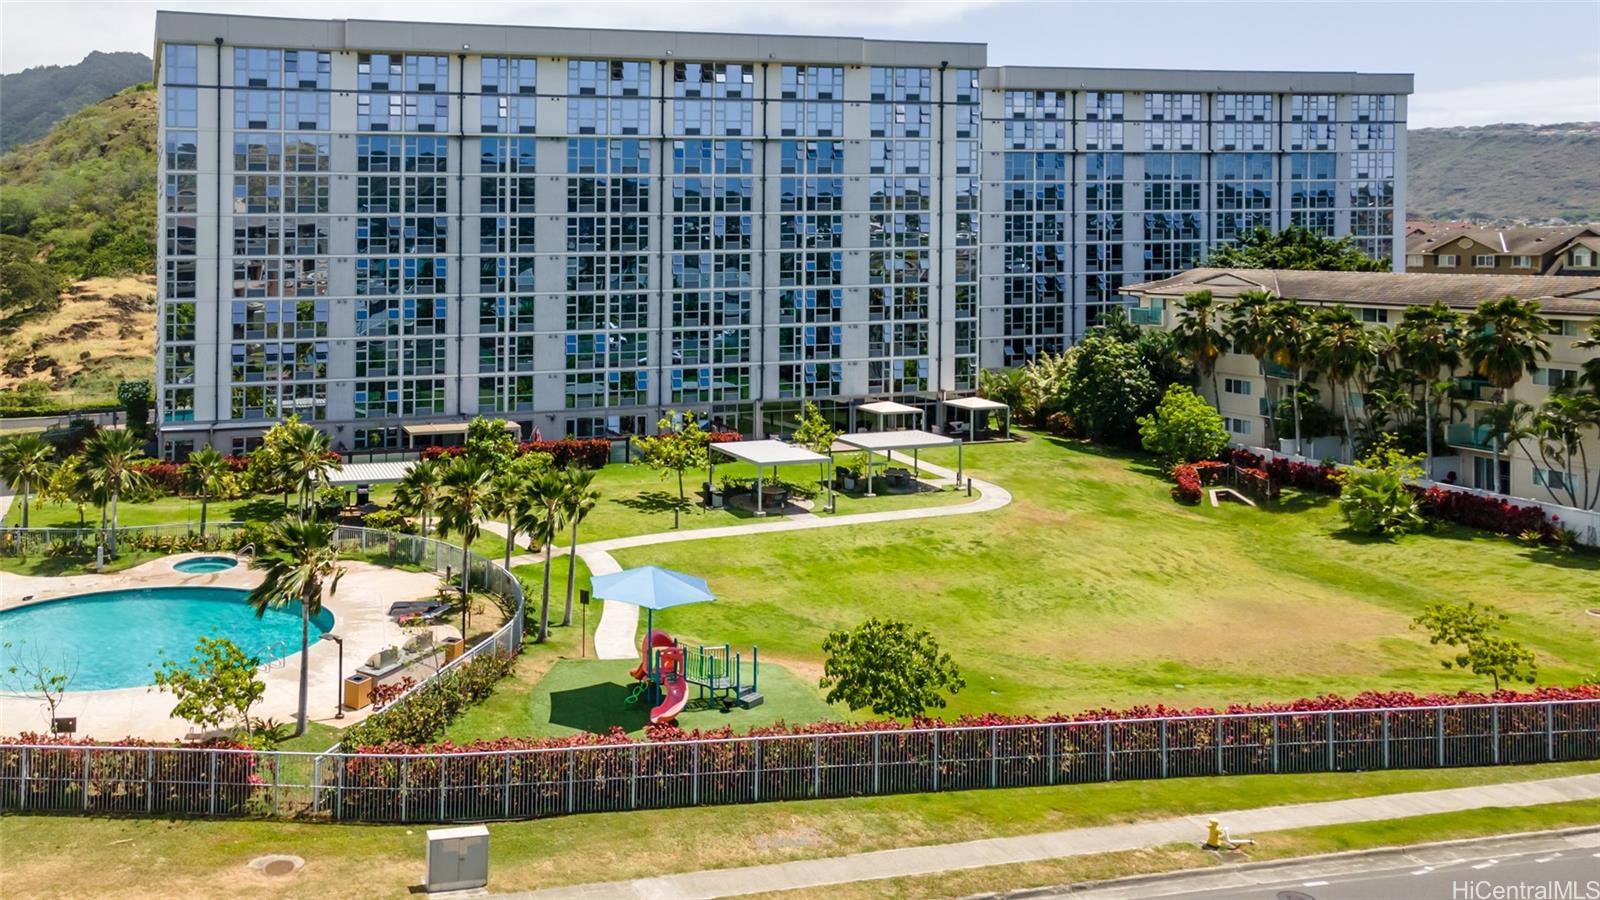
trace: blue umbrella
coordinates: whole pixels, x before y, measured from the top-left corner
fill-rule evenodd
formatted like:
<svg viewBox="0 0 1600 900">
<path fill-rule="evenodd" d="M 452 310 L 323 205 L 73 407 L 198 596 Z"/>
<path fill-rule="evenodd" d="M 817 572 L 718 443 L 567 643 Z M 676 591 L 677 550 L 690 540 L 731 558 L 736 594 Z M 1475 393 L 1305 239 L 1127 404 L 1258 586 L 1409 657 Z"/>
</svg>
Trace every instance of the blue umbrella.
<svg viewBox="0 0 1600 900">
<path fill-rule="evenodd" d="M 704 579 L 656 566 L 646 566 L 591 578 L 591 592 L 596 598 L 639 606 L 647 610 L 647 639 L 653 628 L 653 612 L 677 606 L 714 601 L 713 597 Z"/>
<path fill-rule="evenodd" d="M 714 597 L 704 579 L 655 566 L 646 566 L 591 578 L 591 591 L 596 598 L 627 603 L 653 611 L 689 604 L 712 601 Z"/>
</svg>

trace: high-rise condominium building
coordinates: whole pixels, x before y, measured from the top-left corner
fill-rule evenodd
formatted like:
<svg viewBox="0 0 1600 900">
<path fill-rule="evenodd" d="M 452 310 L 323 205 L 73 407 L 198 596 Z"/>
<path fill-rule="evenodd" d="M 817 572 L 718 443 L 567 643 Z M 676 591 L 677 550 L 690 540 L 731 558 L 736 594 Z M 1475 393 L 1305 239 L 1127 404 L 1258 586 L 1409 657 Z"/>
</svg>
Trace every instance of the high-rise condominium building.
<svg viewBox="0 0 1600 900">
<path fill-rule="evenodd" d="M 224 451 L 246 449 L 272 421 L 296 412 L 350 451 L 406 444 L 405 426 L 494 414 L 548 437 L 645 431 L 667 410 L 697 410 L 743 432 L 782 433 L 807 399 L 848 423 L 854 400 L 894 397 L 941 415 L 938 399 L 975 390 L 979 369 L 1008 366 L 1073 343 L 1128 284 L 1170 275 L 1254 226 L 1304 225 L 1330 235 L 1353 234 L 1368 252 L 1400 259 L 1408 75 L 988 67 L 984 45 L 834 38 L 285 19 L 160 12 L 155 60 L 161 100 L 159 415 L 164 453 L 179 455 L 210 441 Z"/>
</svg>

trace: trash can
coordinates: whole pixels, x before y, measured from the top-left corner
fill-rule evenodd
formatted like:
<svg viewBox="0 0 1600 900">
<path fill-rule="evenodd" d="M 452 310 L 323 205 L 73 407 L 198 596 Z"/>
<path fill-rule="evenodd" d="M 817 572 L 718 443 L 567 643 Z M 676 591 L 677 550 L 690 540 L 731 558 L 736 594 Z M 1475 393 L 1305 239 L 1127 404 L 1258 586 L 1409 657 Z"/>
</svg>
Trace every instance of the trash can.
<svg viewBox="0 0 1600 900">
<path fill-rule="evenodd" d="M 345 708 L 353 710 L 363 708 L 370 704 L 373 685 L 373 680 L 370 676 L 358 673 L 347 677 L 344 682 L 343 693 L 343 704 Z"/>
<path fill-rule="evenodd" d="M 428 842 L 424 887 L 428 893 L 482 888 L 487 886 L 488 831 L 485 826 L 478 825 L 441 829 L 431 829 L 427 832 Z"/>
<path fill-rule="evenodd" d="M 441 643 L 444 651 L 444 659 L 445 663 L 451 662 L 461 656 L 465 648 L 465 644 L 460 637 L 453 636 L 445 638 Z"/>
</svg>

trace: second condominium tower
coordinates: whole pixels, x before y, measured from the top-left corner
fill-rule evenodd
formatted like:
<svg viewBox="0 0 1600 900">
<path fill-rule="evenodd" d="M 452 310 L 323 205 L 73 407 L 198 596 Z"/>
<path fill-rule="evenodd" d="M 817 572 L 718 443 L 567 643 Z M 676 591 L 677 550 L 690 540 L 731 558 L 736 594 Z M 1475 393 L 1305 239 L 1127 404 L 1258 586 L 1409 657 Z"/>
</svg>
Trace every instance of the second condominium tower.
<svg viewBox="0 0 1600 900">
<path fill-rule="evenodd" d="M 298 412 L 349 451 L 405 444 L 404 426 L 493 414 L 550 437 L 647 431 L 666 410 L 695 409 L 744 432 L 781 433 L 808 399 L 845 423 L 861 398 L 895 398 L 939 414 L 938 399 L 974 391 L 978 373 L 1070 346 L 1129 283 L 1170 275 L 1259 224 L 1353 235 L 1369 254 L 1399 258 L 1408 75 L 988 67 L 984 45 L 833 38 L 286 19 L 162 12 L 157 17 L 156 72 L 161 99 L 159 411 L 163 452 L 179 456 L 209 441 L 225 451 L 247 449 L 274 420 Z"/>
</svg>

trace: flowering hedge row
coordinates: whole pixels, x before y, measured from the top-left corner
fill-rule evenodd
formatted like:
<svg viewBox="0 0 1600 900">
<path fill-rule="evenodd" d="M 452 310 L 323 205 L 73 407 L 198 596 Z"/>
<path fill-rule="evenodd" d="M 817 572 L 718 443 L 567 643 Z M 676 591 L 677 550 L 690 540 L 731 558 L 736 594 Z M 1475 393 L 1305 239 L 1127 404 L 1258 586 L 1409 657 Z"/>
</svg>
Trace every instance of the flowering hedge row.
<svg viewBox="0 0 1600 900">
<path fill-rule="evenodd" d="M 1236 447 L 1229 454 L 1229 459 L 1235 466 L 1262 470 L 1274 481 L 1280 485 L 1286 485 L 1302 490 L 1337 496 L 1341 490 L 1339 483 L 1333 477 L 1337 470 L 1333 465 L 1325 463 L 1311 464 L 1293 461 L 1283 457 L 1275 457 L 1269 461 L 1259 455 Z"/>
<path fill-rule="evenodd" d="M 256 771 L 256 756 L 252 751 L 219 755 L 213 772 L 209 754 L 182 752 L 196 748 L 249 751 L 247 746 L 223 740 L 181 746 L 129 737 L 113 742 L 24 732 L 14 740 L 18 743 L 50 748 L 31 750 L 28 756 L 26 794 L 7 797 L 7 808 L 33 811 L 190 813 L 214 809 L 218 815 L 241 814 L 262 781 Z M 11 748 L 0 750 L 0 779 L 8 793 L 23 791 L 21 750 Z M 108 746 L 139 749 L 132 753 L 108 752 L 92 754 L 86 768 L 83 747 Z"/>
<path fill-rule="evenodd" d="M 1171 491 L 1172 495 L 1178 502 L 1190 505 L 1199 504 L 1202 494 L 1202 484 L 1195 465 L 1185 463 L 1174 467 L 1173 472 L 1175 484 Z"/>
<path fill-rule="evenodd" d="M 354 747 L 355 754 L 469 753 L 512 750 L 535 750 L 674 741 L 725 740 L 742 737 L 790 736 L 935 729 L 949 729 L 1059 723 L 1150 720 L 1278 713 L 1312 713 L 1388 709 L 1424 709 L 1471 705 L 1600 700 L 1600 685 L 1581 685 L 1573 687 L 1546 687 L 1524 692 L 1510 690 L 1421 694 L 1405 691 L 1367 691 L 1348 697 L 1331 694 L 1285 702 L 1234 703 L 1222 708 L 1200 706 L 1187 708 L 1158 705 L 1138 705 L 1121 709 L 1105 708 L 1038 716 L 993 713 L 961 716 L 951 720 L 934 717 L 917 718 L 908 722 L 892 719 L 848 722 L 824 721 L 801 724 L 778 722 L 737 733 L 731 728 L 683 730 L 674 725 L 646 725 L 643 741 L 630 738 L 618 727 L 604 735 L 580 734 L 558 737 L 502 737 L 459 744 L 448 741 L 420 746 L 396 741 Z"/>
<path fill-rule="evenodd" d="M 535 452 L 551 455 L 554 466 L 563 468 L 570 464 L 586 468 L 601 468 L 609 462 L 611 441 L 601 438 L 584 439 L 572 438 L 562 438 L 557 440 L 528 441 L 517 444 L 517 451 L 519 455 Z M 464 446 L 432 446 L 422 449 L 421 458 L 427 460 L 460 456 L 467 450 Z"/>
<path fill-rule="evenodd" d="M 144 475 L 152 487 L 170 494 L 179 494 L 188 487 L 187 466 L 157 459 L 136 460 L 128 467 Z"/>
<path fill-rule="evenodd" d="M 1500 498 L 1482 496 L 1466 492 L 1435 487 L 1425 489 L 1413 487 L 1413 491 L 1418 494 L 1424 516 L 1512 536 L 1520 535 L 1526 532 L 1536 532 L 1546 539 L 1554 538 L 1559 527 L 1559 517 L 1548 517 L 1542 508 L 1535 506 L 1520 506 Z"/>
</svg>

